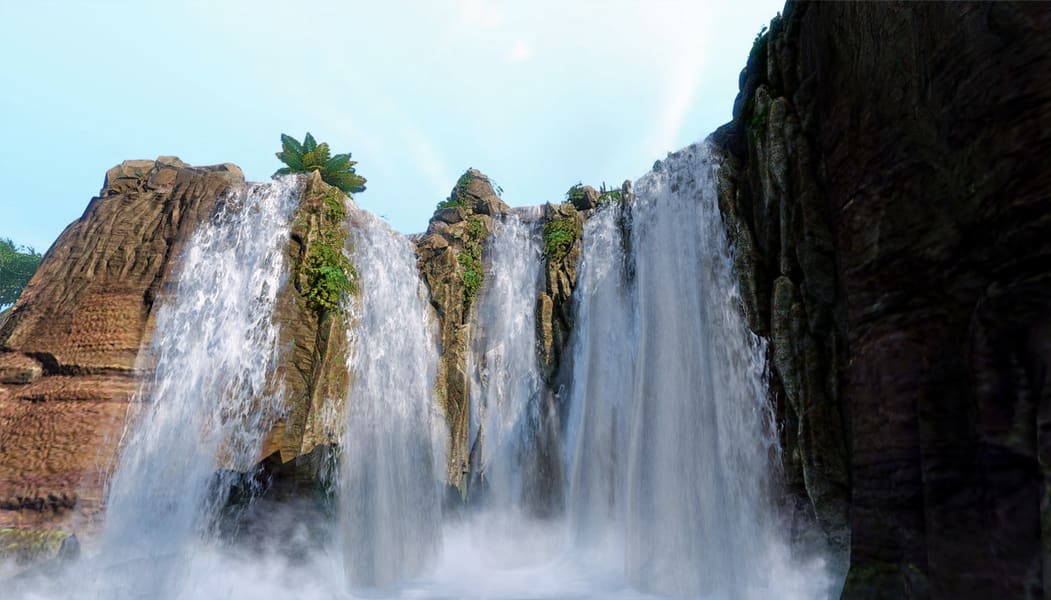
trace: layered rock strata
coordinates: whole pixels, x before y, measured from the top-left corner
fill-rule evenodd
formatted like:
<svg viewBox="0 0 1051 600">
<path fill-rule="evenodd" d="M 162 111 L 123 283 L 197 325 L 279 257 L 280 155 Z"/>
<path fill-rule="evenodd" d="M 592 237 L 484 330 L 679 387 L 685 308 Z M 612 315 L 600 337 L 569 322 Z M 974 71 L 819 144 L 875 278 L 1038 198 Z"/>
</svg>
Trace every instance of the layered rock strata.
<svg viewBox="0 0 1051 600">
<path fill-rule="evenodd" d="M 101 508 L 103 480 L 112 464 L 131 398 L 138 386 L 137 372 L 139 352 L 151 330 L 154 304 L 165 292 L 180 249 L 199 223 L 208 218 L 218 200 L 232 187 L 243 185 L 243 176 L 237 166 L 192 167 L 170 156 L 151 161 L 127 161 L 107 172 L 100 196 L 92 200 L 82 217 L 68 227 L 44 257 L 39 268 L 0 329 L 0 528 L 51 530 L 77 527 L 81 520 L 90 521 Z"/>
</svg>

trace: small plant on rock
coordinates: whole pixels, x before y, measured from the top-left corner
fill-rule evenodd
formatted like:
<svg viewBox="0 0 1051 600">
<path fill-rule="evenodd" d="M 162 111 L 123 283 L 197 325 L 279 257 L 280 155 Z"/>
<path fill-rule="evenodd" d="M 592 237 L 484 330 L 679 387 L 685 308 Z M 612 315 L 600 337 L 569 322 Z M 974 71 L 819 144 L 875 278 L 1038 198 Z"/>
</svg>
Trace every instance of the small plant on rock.
<svg viewBox="0 0 1051 600">
<path fill-rule="evenodd" d="M 482 284 L 485 275 L 482 260 L 482 246 L 486 233 L 486 228 L 481 218 L 477 216 L 472 216 L 467 219 L 466 235 L 464 239 L 464 250 L 456 257 L 463 271 L 464 297 L 464 305 L 469 305 L 474 299 Z"/>
<path fill-rule="evenodd" d="M 328 143 L 318 143 L 308 131 L 302 143 L 285 134 L 281 135 L 282 151 L 275 154 L 287 166 L 275 172 L 274 176 L 296 173 L 310 173 L 316 170 L 320 173 L 322 180 L 348 194 L 365 191 L 366 179 L 356 174 L 354 167 L 356 161 L 351 160 L 351 153 L 331 155 Z"/>
<path fill-rule="evenodd" d="M 581 233 L 580 227 L 575 218 L 565 217 L 550 221 L 545 224 L 543 237 L 544 245 L 544 255 L 552 262 L 559 262 L 567 256 L 573 244 Z"/>
<path fill-rule="evenodd" d="M 320 314 L 332 310 L 339 309 L 342 297 L 353 292 L 355 272 L 349 260 L 343 252 L 345 234 L 341 225 L 346 217 L 346 210 L 341 193 L 331 189 L 323 198 L 324 222 L 317 239 L 313 240 L 303 263 L 303 273 L 306 284 L 301 292 L 310 308 Z"/>
</svg>

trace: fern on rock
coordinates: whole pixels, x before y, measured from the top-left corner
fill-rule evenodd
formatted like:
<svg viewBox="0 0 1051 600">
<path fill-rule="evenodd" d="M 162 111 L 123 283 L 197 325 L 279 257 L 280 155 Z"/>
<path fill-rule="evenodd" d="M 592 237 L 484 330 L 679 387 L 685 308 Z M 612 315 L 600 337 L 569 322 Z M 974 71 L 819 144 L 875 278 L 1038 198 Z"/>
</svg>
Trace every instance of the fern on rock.
<svg viewBox="0 0 1051 600">
<path fill-rule="evenodd" d="M 332 155 L 327 143 L 318 143 L 308 131 L 302 143 L 287 134 L 281 134 L 282 151 L 275 154 L 286 166 L 276 171 L 274 176 L 298 173 L 310 173 L 316 170 L 320 173 L 322 180 L 346 193 L 364 192 L 366 179 L 355 173 L 354 165 L 356 161 L 351 160 L 351 153 Z"/>
</svg>

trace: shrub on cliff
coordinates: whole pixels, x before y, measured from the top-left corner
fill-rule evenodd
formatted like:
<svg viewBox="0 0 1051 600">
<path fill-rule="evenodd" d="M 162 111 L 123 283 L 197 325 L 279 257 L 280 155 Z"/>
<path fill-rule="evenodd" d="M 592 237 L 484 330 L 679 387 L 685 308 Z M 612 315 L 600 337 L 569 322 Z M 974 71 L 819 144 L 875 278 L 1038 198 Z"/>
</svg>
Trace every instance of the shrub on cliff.
<svg viewBox="0 0 1051 600">
<path fill-rule="evenodd" d="M 296 173 L 310 173 L 316 170 L 320 172 L 322 180 L 348 194 L 365 191 L 366 179 L 356 174 L 354 167 L 356 161 L 351 160 L 351 153 L 331 155 L 328 143 L 318 143 L 308 131 L 302 143 L 285 134 L 281 135 L 282 151 L 275 154 L 287 166 L 275 172 L 274 176 Z"/>
<path fill-rule="evenodd" d="M 0 310 L 15 302 L 41 262 L 41 255 L 37 253 L 31 248 L 19 248 L 9 239 L 0 239 Z"/>
</svg>

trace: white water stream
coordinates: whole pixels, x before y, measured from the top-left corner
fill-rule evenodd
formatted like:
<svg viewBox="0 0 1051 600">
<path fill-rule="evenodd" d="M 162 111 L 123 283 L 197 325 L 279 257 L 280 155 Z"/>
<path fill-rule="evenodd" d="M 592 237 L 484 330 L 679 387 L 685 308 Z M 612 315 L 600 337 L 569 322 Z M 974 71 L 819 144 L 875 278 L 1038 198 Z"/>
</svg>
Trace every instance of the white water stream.
<svg viewBox="0 0 1051 600">
<path fill-rule="evenodd" d="M 485 285 L 477 298 L 468 367 L 471 378 L 470 407 L 473 486 L 472 493 L 486 494 L 485 501 L 491 505 L 517 509 L 527 500 L 526 472 L 531 468 L 534 436 L 540 421 L 539 404 L 542 383 L 537 364 L 536 321 L 536 304 L 539 291 L 542 262 L 539 231 L 536 226 L 510 214 L 498 223 L 487 244 Z"/>
<path fill-rule="evenodd" d="M 348 367 L 352 380 L 347 401 L 347 427 L 343 439 L 341 490 L 343 551 L 347 575 L 352 587 L 393 585 L 421 573 L 436 560 L 441 542 L 441 481 L 448 438 L 443 414 L 438 411 L 434 393 L 438 354 L 436 326 L 425 288 L 418 275 L 414 245 L 369 212 L 352 209 L 351 243 L 361 296 L 351 302 Z"/>
</svg>

